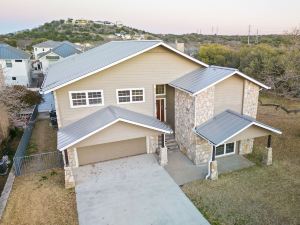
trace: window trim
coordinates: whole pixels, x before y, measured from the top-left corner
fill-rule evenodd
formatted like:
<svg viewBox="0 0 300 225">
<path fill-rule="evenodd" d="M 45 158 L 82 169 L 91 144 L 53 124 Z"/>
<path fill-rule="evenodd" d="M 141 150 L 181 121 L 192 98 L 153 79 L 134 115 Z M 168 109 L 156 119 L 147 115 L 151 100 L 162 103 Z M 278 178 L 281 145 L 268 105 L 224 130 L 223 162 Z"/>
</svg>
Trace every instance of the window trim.
<svg viewBox="0 0 300 225">
<path fill-rule="evenodd" d="M 221 145 L 220 145 L 217 147 L 224 145 L 224 154 L 220 155 L 216 155 L 216 158 L 223 157 L 235 154 L 236 152 L 236 148 L 237 144 L 236 146 L 236 141 L 233 142 L 225 143 Z M 234 151 L 230 153 L 226 153 L 226 144 L 229 144 L 232 143 L 234 144 Z"/>
<path fill-rule="evenodd" d="M 144 103 L 145 101 L 145 88 L 124 88 L 120 89 L 116 89 L 116 94 L 117 104 L 127 104 Z M 128 102 L 119 102 L 118 90 L 119 91 L 130 91 L 130 101 Z M 143 101 L 132 101 L 132 90 L 142 90 L 143 92 Z M 120 97 L 122 97 L 121 95 Z"/>
<path fill-rule="evenodd" d="M 166 94 L 166 84 L 156 84 L 155 87 L 155 95 L 158 96 L 165 96 Z M 164 87 L 164 93 L 160 94 L 157 94 L 156 91 L 158 85 L 163 85 Z"/>
<path fill-rule="evenodd" d="M 69 91 L 69 97 L 70 107 L 72 108 L 76 108 L 91 107 L 104 106 L 104 95 L 103 90 L 99 89 L 100 90 L 89 90 L 73 91 Z M 86 103 L 88 104 L 84 105 L 80 105 L 74 106 L 73 103 L 72 94 L 74 93 L 85 93 L 86 95 Z M 90 105 L 88 99 L 89 101 L 88 94 L 90 92 L 101 92 L 102 103 L 100 104 L 94 104 Z"/>
</svg>

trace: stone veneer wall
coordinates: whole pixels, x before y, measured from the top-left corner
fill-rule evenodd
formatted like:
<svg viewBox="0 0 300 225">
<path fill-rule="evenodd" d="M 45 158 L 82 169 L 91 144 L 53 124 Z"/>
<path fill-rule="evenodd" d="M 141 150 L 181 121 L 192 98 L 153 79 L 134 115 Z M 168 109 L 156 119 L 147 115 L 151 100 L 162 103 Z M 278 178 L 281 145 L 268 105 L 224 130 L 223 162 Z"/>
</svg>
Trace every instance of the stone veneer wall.
<svg viewBox="0 0 300 225">
<path fill-rule="evenodd" d="M 154 136 L 156 135 L 152 136 L 148 136 L 147 139 L 148 143 L 147 143 L 149 147 L 148 153 L 155 153 L 157 151 L 158 147 L 158 136 Z"/>
<path fill-rule="evenodd" d="M 208 161 L 210 158 L 212 148 L 207 141 L 197 136 L 193 131 L 194 127 L 203 123 L 213 117 L 214 105 L 214 87 L 211 87 L 194 97 L 182 91 L 175 89 L 175 134 L 176 140 L 181 150 L 197 165 Z"/>
<path fill-rule="evenodd" d="M 75 180 L 74 175 L 72 169 L 76 167 L 78 167 L 78 163 L 76 159 L 77 157 L 77 153 L 75 149 L 73 148 L 69 148 L 71 149 L 67 149 L 67 150 L 69 165 L 64 167 L 65 175 L 65 187 L 67 188 L 71 188 L 75 187 Z"/>
<path fill-rule="evenodd" d="M 259 86 L 245 79 L 244 84 L 244 89 L 243 108 L 243 114 L 246 115 L 256 118 L 257 114 L 258 104 L 259 90 Z M 248 154 L 252 152 L 254 139 L 248 139 L 244 140 L 240 140 L 240 150 L 239 154 Z"/>
<path fill-rule="evenodd" d="M 213 86 L 203 91 L 197 95 L 195 97 L 195 126 L 197 126 L 205 122 L 210 119 L 214 116 L 214 99 L 215 87 Z M 196 143 L 195 156 L 196 154 L 194 161 L 195 164 L 199 164 L 207 162 L 210 160 L 212 151 L 212 146 L 205 140 L 204 139 L 197 136 L 196 139 Z"/>
<path fill-rule="evenodd" d="M 175 89 L 175 137 L 181 151 L 185 153 L 193 162 L 196 156 L 195 152 L 196 142 L 196 136 L 193 132 L 193 128 L 195 123 L 195 105 L 194 97 L 185 92 Z"/>
</svg>

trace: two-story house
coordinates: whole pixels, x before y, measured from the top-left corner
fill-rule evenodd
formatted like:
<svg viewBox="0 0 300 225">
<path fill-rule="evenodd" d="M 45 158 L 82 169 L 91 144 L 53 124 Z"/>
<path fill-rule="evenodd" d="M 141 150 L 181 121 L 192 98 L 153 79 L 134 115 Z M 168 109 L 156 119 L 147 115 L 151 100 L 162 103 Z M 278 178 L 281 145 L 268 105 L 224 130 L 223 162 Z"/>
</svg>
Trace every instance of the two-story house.
<svg viewBox="0 0 300 225">
<path fill-rule="evenodd" d="M 80 49 L 79 51 L 79 47 L 72 43 L 67 41 L 60 42 L 54 41 L 48 40 L 50 41 L 43 42 L 33 46 L 33 50 L 35 58 L 37 60 L 35 63 L 35 67 L 39 69 L 45 74 L 49 66 L 61 60 L 76 54 L 82 53 Z"/>
<path fill-rule="evenodd" d="M 2 71 L 4 78 L 4 84 L 7 85 L 18 85 L 29 86 L 30 84 L 30 71 L 31 67 L 30 62 L 30 54 L 27 53 L 21 50 L 4 43 L 0 43 L 0 66 L 2 67 Z"/>
<path fill-rule="evenodd" d="M 58 149 L 64 153 L 66 185 L 71 187 L 74 183 L 72 168 L 78 167 L 88 164 L 135 155 L 153 153 L 159 148 L 162 164 L 166 162 L 165 134 L 173 134 L 180 148 L 195 164 L 208 163 L 212 165 L 211 174 L 216 168 L 215 158 L 233 154 L 245 154 L 251 152 L 253 147 L 253 138 L 260 136 L 268 135 L 281 132 L 256 120 L 259 90 L 268 87 L 235 69 L 214 66 L 210 66 L 175 49 L 160 41 L 113 41 L 58 63 L 49 68 L 42 89 L 44 93 L 54 92 L 58 123 Z"/>
</svg>

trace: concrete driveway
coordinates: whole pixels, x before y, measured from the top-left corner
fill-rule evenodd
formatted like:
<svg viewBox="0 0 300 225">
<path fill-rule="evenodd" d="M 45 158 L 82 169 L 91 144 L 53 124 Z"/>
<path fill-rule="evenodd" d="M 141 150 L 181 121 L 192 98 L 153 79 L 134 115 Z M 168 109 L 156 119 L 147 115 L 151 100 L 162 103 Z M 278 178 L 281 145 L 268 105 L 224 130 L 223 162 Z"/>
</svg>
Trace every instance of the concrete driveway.
<svg viewBox="0 0 300 225">
<path fill-rule="evenodd" d="M 209 224 L 163 168 L 159 166 L 154 156 L 150 154 L 136 156 L 80 167 L 75 170 L 76 189 L 76 196 L 79 221 L 80 225 L 173 225 L 181 225 L 185 224 L 192 225 L 207 225 Z"/>
</svg>

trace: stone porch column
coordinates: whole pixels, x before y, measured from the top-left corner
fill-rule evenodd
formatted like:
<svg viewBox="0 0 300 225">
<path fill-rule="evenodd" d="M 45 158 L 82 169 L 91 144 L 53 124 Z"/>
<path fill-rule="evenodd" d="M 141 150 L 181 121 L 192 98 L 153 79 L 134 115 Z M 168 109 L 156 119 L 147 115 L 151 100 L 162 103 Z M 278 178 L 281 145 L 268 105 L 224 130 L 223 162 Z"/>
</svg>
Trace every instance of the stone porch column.
<svg viewBox="0 0 300 225">
<path fill-rule="evenodd" d="M 77 152 L 76 148 L 70 148 L 72 149 L 67 149 L 67 151 L 65 152 L 67 155 L 68 161 L 68 165 L 65 165 L 64 169 L 65 173 L 65 188 L 71 188 L 75 187 L 75 180 L 74 176 L 73 169 L 74 168 L 78 167 L 78 163 Z"/>
<path fill-rule="evenodd" d="M 167 165 L 168 161 L 167 148 L 165 145 L 165 134 L 162 134 L 161 137 L 161 146 L 159 150 L 159 163 L 162 167 L 163 166 Z"/>
<path fill-rule="evenodd" d="M 266 149 L 264 154 L 263 157 L 263 163 L 268 166 L 271 165 L 272 165 L 272 154 L 271 139 L 271 135 L 269 135 L 268 138 L 267 147 L 264 149 Z"/>
<path fill-rule="evenodd" d="M 210 174 L 209 179 L 213 180 L 217 180 L 218 178 L 218 168 L 216 158 L 216 146 L 213 146 L 212 156 L 212 160 L 210 162 L 209 168 L 210 172 L 209 170 Z"/>
</svg>

